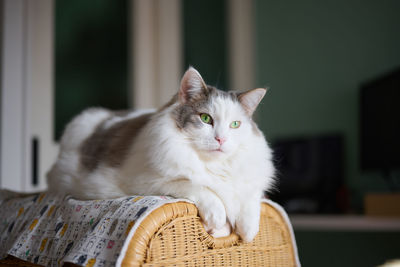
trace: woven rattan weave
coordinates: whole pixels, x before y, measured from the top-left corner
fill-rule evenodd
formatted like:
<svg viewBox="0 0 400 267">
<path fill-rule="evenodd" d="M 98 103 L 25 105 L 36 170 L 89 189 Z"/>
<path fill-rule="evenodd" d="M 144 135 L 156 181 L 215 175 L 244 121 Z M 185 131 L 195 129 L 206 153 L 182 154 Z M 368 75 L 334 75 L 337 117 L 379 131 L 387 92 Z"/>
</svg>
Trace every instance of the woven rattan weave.
<svg viewBox="0 0 400 267">
<path fill-rule="evenodd" d="M 295 250 L 289 228 L 281 214 L 271 205 L 263 202 L 260 223 L 260 230 L 255 239 L 250 243 L 245 244 L 234 234 L 224 238 L 214 238 L 206 233 L 200 221 L 196 207 L 192 204 L 186 203 L 173 203 L 162 206 L 149 215 L 140 225 L 131 241 L 126 255 L 123 261 L 123 265 L 130 266 L 278 266 L 296 266 Z"/>
</svg>

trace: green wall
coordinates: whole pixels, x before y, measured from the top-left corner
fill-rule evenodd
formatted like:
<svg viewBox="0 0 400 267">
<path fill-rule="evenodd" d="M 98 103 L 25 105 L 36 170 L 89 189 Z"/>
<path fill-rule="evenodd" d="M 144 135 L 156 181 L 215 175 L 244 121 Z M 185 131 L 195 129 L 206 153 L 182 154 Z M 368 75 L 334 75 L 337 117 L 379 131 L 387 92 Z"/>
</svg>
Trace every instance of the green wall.
<svg viewBox="0 0 400 267">
<path fill-rule="evenodd" d="M 128 1 L 124 0 L 115 1 L 103 0 L 91 1 L 69 0 L 56 0 L 55 6 L 55 138 L 59 138 L 67 122 L 84 109 L 88 107 L 100 106 L 112 109 L 124 109 L 128 107 Z"/>
<path fill-rule="evenodd" d="M 296 1 L 281 1 L 255 0 L 257 85 L 271 87 L 259 111 L 259 122 L 263 131 L 270 140 L 283 137 L 309 136 L 326 133 L 342 133 L 345 138 L 345 158 L 347 182 L 353 202 L 353 207 L 358 211 L 362 209 L 362 196 L 365 191 L 379 191 L 387 189 L 385 183 L 374 174 L 361 175 L 358 165 L 358 96 L 360 84 L 384 73 L 400 65 L 400 1 L 394 0 L 377 1 L 373 0 L 360 1 L 356 0 L 321 1 L 314 0 Z"/>
<path fill-rule="evenodd" d="M 228 54 L 227 50 L 226 29 L 226 0 L 185 0 L 182 1 L 183 9 L 183 30 L 184 62 L 186 68 L 190 65 L 194 67 L 200 72 L 206 83 L 226 90 L 228 87 L 227 58 Z"/>
</svg>

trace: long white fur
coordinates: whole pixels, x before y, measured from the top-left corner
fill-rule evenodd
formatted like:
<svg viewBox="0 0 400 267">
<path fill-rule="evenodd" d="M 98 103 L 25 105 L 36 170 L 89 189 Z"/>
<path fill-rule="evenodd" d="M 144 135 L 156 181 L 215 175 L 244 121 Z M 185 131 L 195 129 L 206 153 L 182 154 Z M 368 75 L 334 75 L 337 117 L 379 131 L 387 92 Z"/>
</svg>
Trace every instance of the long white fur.
<svg viewBox="0 0 400 267">
<path fill-rule="evenodd" d="M 88 199 L 111 198 L 134 194 L 143 195 L 169 195 L 181 198 L 187 198 L 195 202 L 204 221 L 206 228 L 217 236 L 229 234 L 230 224 L 246 243 L 251 241 L 258 232 L 259 225 L 260 203 L 264 190 L 268 190 L 272 185 L 274 173 L 271 151 L 266 142 L 263 134 L 253 127 L 252 123 L 245 110 L 240 104 L 227 98 L 219 97 L 212 104 L 213 110 L 207 112 L 214 118 L 215 125 L 190 130 L 184 133 L 178 128 L 171 114 L 178 102 L 155 114 L 142 130 L 136 138 L 127 158 L 121 167 L 113 168 L 101 163 L 95 171 L 89 173 L 79 166 L 79 145 L 95 130 L 99 123 L 110 116 L 108 111 L 101 109 L 92 109 L 82 113 L 69 124 L 61 141 L 61 150 L 57 161 L 48 175 L 50 189 L 69 193 L 76 197 Z M 207 152 L 207 150 L 217 149 L 219 145 L 214 136 L 224 136 L 227 140 L 222 146 L 223 152 Z M 241 125 L 237 130 L 229 127 L 232 121 L 241 121 Z M 144 113 L 128 114 L 125 119 L 132 118 Z"/>
</svg>

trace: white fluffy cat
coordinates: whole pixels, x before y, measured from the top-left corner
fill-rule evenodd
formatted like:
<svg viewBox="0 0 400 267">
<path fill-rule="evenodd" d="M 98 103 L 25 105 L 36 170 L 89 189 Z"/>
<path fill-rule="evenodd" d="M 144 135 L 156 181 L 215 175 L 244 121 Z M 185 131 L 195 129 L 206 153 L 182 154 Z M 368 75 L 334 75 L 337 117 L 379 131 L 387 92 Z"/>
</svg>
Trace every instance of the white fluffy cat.
<svg viewBox="0 0 400 267">
<path fill-rule="evenodd" d="M 63 134 L 58 159 L 48 174 L 49 189 L 68 193 L 77 198 L 92 199 L 114 198 L 129 195 L 168 195 L 192 200 L 198 208 L 207 230 L 216 236 L 229 234 L 229 224 L 246 243 L 252 241 L 259 229 L 260 203 L 264 191 L 272 186 L 274 171 L 271 152 L 262 133 L 252 120 L 252 115 L 265 93 L 266 89 L 255 89 L 242 93 L 221 91 L 205 84 L 199 73 L 193 68 L 189 68 L 183 77 L 179 91 L 167 105 L 157 111 L 113 112 L 105 109 L 95 108 L 83 112 L 71 121 Z"/>
</svg>

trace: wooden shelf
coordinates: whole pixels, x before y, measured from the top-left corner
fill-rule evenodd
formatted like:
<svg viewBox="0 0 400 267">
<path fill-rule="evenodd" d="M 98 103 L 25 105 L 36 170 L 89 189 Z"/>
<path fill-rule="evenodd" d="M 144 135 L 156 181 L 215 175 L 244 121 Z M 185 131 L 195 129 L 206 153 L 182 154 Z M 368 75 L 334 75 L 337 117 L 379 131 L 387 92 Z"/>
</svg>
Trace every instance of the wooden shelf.
<svg viewBox="0 0 400 267">
<path fill-rule="evenodd" d="M 290 219 L 293 226 L 294 230 L 323 231 L 382 231 L 395 232 L 400 231 L 400 217 L 372 217 L 361 215 L 289 215 Z"/>
</svg>

